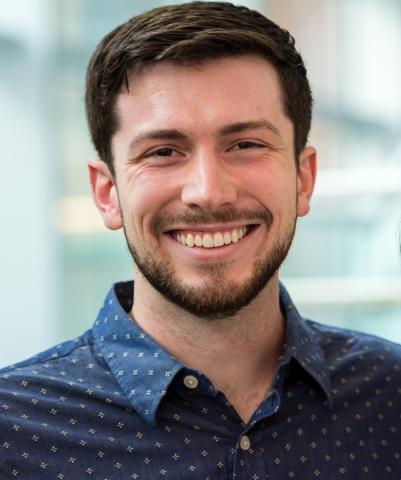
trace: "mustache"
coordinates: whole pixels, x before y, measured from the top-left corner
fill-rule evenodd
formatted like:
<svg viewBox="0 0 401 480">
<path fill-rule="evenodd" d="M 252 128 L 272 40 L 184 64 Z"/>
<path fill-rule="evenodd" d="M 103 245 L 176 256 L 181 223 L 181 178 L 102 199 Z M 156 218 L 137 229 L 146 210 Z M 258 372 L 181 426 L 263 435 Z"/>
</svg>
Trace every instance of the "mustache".
<svg viewBox="0 0 401 480">
<path fill-rule="evenodd" d="M 172 225 L 189 225 L 193 226 L 220 223 L 231 223 L 235 222 L 242 223 L 263 222 L 269 225 L 272 220 L 272 216 L 269 210 L 260 207 L 252 209 L 237 209 L 229 208 L 213 211 L 192 211 L 176 213 L 172 214 L 167 212 L 164 213 L 160 212 L 153 218 L 152 227 L 153 233 L 157 233 L 168 228 Z"/>
</svg>

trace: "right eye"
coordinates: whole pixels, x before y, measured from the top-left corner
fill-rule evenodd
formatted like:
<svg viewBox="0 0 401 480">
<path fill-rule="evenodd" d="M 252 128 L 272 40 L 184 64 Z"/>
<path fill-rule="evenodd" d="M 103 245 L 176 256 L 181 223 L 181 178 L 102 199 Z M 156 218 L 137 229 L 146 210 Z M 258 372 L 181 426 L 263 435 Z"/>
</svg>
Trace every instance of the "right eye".
<svg viewBox="0 0 401 480">
<path fill-rule="evenodd" d="M 145 157 L 158 156 L 169 157 L 173 154 L 174 150 L 172 148 L 166 147 L 162 147 L 164 148 L 159 148 L 150 152 L 145 155 Z"/>
</svg>

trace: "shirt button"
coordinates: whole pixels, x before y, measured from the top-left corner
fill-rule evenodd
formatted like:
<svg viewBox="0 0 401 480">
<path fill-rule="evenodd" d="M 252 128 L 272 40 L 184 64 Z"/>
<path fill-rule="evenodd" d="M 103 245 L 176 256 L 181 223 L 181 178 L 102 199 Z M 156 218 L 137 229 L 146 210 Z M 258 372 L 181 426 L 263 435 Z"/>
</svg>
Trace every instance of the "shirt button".
<svg viewBox="0 0 401 480">
<path fill-rule="evenodd" d="M 241 449 L 245 451 L 249 450 L 251 443 L 250 445 L 250 440 L 248 436 L 244 435 L 243 435 L 240 440 L 239 445 Z"/>
<path fill-rule="evenodd" d="M 198 387 L 198 380 L 195 376 L 191 375 L 188 375 L 184 377 L 183 382 L 186 387 L 190 389 L 194 389 Z"/>
</svg>

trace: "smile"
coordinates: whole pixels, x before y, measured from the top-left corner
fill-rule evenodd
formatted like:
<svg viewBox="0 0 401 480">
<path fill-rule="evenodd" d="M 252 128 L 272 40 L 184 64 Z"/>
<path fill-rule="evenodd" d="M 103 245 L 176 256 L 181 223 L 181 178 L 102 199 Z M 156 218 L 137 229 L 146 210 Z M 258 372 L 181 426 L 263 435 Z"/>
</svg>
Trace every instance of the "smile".
<svg viewBox="0 0 401 480">
<path fill-rule="evenodd" d="M 171 232 L 172 237 L 179 243 L 188 247 L 199 247 L 211 249 L 238 242 L 250 232 L 251 226 L 247 226 L 214 232 L 198 232 L 194 231 L 190 232 L 178 231 Z"/>
</svg>

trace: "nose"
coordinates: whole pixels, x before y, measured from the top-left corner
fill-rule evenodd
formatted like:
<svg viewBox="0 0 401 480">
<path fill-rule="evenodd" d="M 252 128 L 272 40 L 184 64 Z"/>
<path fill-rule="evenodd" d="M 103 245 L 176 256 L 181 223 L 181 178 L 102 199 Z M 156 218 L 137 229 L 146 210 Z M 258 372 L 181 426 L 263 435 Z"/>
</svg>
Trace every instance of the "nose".
<svg viewBox="0 0 401 480">
<path fill-rule="evenodd" d="M 184 204 L 190 207 L 198 207 L 204 210 L 215 210 L 223 206 L 227 206 L 236 202 L 238 195 L 238 187 L 233 170 L 233 166 L 228 164 L 221 156 L 214 152 L 203 152 L 193 157 L 189 162 L 188 169 L 182 190 L 181 199 Z"/>
</svg>

